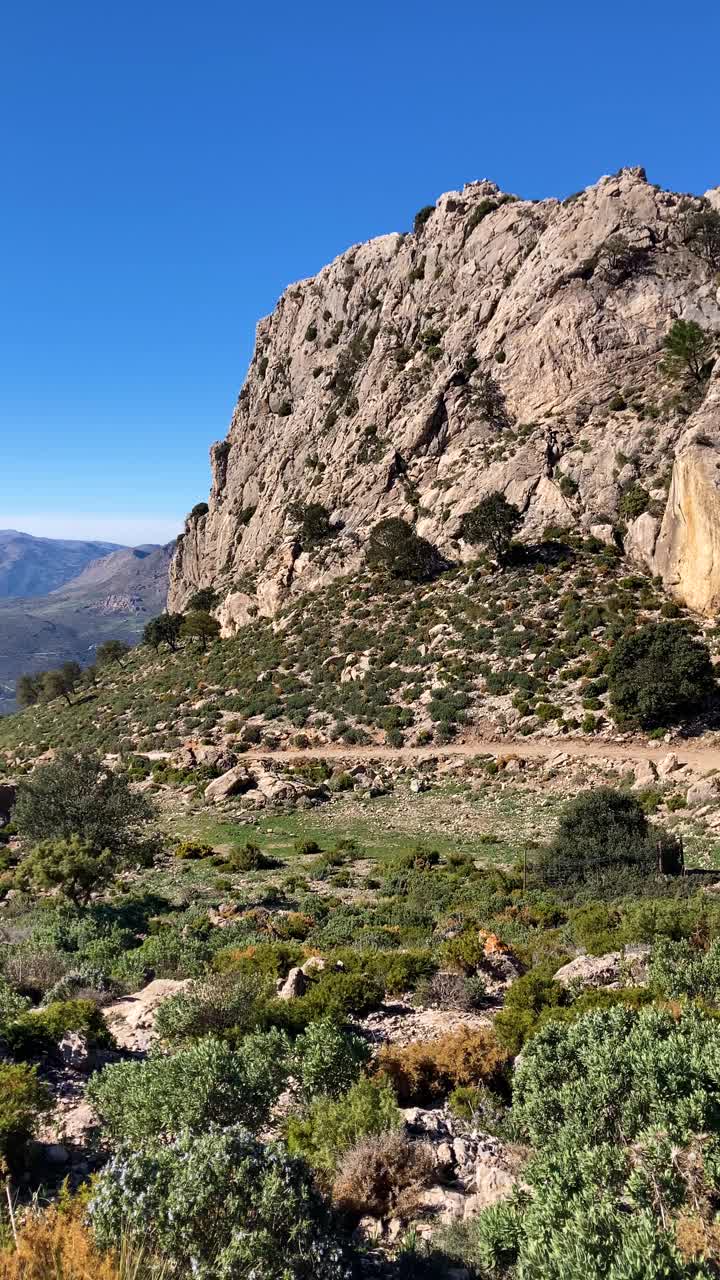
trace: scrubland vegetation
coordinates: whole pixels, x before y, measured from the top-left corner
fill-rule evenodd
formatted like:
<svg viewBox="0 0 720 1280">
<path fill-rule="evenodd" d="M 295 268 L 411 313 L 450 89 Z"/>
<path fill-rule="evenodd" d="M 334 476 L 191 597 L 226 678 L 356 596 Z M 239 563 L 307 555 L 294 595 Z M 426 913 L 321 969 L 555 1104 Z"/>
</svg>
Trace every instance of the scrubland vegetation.
<svg viewBox="0 0 720 1280">
<path fill-rule="evenodd" d="M 296 819 L 271 815 L 219 845 L 202 808 L 185 836 L 168 836 L 168 822 L 123 770 L 108 771 L 96 757 L 68 755 L 40 767 L 20 786 L 13 823 L 1 829 L 4 861 L 0 915 L 0 1147 L 14 1213 L 3 1218 L 0 1275 L 8 1279 L 139 1280 L 385 1276 L 548 1278 L 688 1280 L 720 1274 L 720 1231 L 717 1226 L 720 1126 L 720 910 L 711 873 L 687 872 L 681 841 L 646 794 L 615 784 L 556 799 L 544 840 L 513 844 L 514 806 L 502 808 L 508 838 L 396 836 L 367 849 L 327 814 L 314 836 L 282 837 Z M 46 1134 L 61 1111 L 69 1045 L 88 1056 L 82 1091 L 99 1128 L 78 1140 L 86 1163 L 50 1167 Z M 156 1010 L 148 1047 L 128 1049 L 117 1020 L 123 997 L 161 979 L 175 981 Z M 511 1168 L 499 1195 L 454 1180 L 431 1126 L 450 1123 L 458 1151 L 477 1151 L 477 1169 Z"/>
</svg>

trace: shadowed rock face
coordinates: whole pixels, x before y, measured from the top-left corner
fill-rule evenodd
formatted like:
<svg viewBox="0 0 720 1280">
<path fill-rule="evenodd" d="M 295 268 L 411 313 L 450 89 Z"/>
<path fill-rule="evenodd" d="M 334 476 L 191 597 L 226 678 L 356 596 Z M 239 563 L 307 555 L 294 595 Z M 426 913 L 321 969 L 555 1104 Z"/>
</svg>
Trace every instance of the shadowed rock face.
<svg viewBox="0 0 720 1280">
<path fill-rule="evenodd" d="M 654 188 L 640 169 L 626 169 L 567 201 L 525 201 L 504 195 L 489 181 L 443 195 L 418 233 L 388 235 L 352 248 L 311 279 L 292 285 L 258 327 L 255 353 L 226 440 L 211 449 L 213 480 L 208 513 L 189 519 L 172 563 L 169 608 L 181 609 L 196 588 L 209 584 L 229 593 L 222 620 L 228 634 L 256 611 L 271 617 L 287 599 L 357 567 L 370 528 L 385 515 L 402 515 L 452 560 L 470 555 L 458 538 L 460 517 L 490 490 L 502 490 L 524 513 L 523 537 L 536 538 L 549 525 L 608 531 L 618 518 L 623 494 L 636 483 L 648 491 L 653 524 L 629 530 L 633 554 L 651 564 L 666 497 L 665 478 L 679 440 L 694 423 L 659 369 L 663 339 L 675 318 L 695 319 L 706 329 L 720 332 L 720 307 L 715 270 L 686 241 L 687 209 L 700 201 Z M 297 501 L 322 503 L 336 532 L 317 547 L 303 546 L 288 508 Z M 675 550 L 668 554 L 678 594 L 684 591 L 684 558 Z M 668 523 L 661 545 L 677 542 Z M 709 203 L 720 204 L 720 191 L 708 193 Z"/>
</svg>

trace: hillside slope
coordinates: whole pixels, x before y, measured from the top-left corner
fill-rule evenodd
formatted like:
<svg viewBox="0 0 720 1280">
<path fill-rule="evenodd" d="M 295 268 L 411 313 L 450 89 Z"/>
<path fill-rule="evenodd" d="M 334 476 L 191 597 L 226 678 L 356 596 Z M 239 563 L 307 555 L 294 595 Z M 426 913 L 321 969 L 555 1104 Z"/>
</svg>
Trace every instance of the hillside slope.
<svg viewBox="0 0 720 1280">
<path fill-rule="evenodd" d="M 541 558 L 495 573 L 476 564 L 459 567 L 424 585 L 383 581 L 366 574 L 339 579 L 288 604 L 273 621 L 257 617 L 233 637 L 214 643 L 204 652 L 194 640 L 182 641 L 177 653 L 140 646 L 120 668 L 104 669 L 100 683 L 69 707 L 62 701 L 32 708 L 0 723 L 0 756 L 4 750 L 10 767 L 28 762 L 48 748 L 92 747 L 108 752 L 166 751 L 180 759 L 187 741 L 231 749 L 260 742 L 272 747 L 369 744 L 410 745 L 484 737 L 587 734 L 604 741 L 617 734 L 609 710 L 605 669 L 610 650 L 620 635 L 641 623 L 682 614 L 645 575 L 628 575 L 617 553 L 591 540 L 561 556 Z M 718 649 L 718 631 L 709 623 L 703 628 L 710 648 Z M 694 734 L 710 726 L 705 717 L 686 727 Z"/>
<path fill-rule="evenodd" d="M 350 249 L 318 274 L 287 289 L 272 315 L 258 324 L 255 354 L 226 439 L 212 447 L 212 494 L 189 517 L 171 568 L 170 608 L 181 609 L 198 586 L 213 585 L 227 596 L 221 617 L 227 634 L 258 612 L 272 617 L 287 599 L 357 568 L 370 527 L 386 514 L 401 514 L 454 561 L 470 556 L 459 539 L 460 516 L 490 490 L 502 490 L 524 513 L 524 537 L 533 539 L 549 525 L 577 528 L 609 541 L 619 532 L 627 551 L 700 612 L 712 612 L 720 595 L 720 500 L 714 482 L 720 434 L 720 376 L 717 365 L 701 388 L 669 378 L 660 366 L 664 339 L 675 319 L 695 320 L 715 340 L 720 328 L 716 249 L 693 232 L 698 214 L 720 209 L 720 188 L 699 199 L 664 191 L 648 183 L 641 169 L 625 169 L 563 202 L 518 200 L 485 181 L 445 194 L 417 220 L 413 234 L 391 234 Z M 318 549 L 302 545 L 292 505 L 311 501 L 325 506 L 336 532 Z M 673 478 L 674 451 L 681 461 Z"/>
</svg>

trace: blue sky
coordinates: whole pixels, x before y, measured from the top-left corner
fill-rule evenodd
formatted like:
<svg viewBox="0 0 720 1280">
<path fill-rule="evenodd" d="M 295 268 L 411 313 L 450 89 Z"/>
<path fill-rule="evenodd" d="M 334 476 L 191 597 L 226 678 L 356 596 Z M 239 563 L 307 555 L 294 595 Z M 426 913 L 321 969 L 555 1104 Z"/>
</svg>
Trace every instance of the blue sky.
<svg viewBox="0 0 720 1280">
<path fill-rule="evenodd" d="M 720 183 L 718 72 L 720 8 L 715 0 L 700 0 L 691 8 L 643 0 L 587 5 L 555 0 L 493 4 L 469 0 L 336 3 L 127 0 L 121 5 L 28 0 L 4 7 L 0 35 L 0 524 L 52 536 L 91 536 L 134 542 L 171 538 L 189 507 L 208 495 L 208 445 L 223 436 L 250 356 L 255 324 L 292 280 L 309 275 L 353 242 L 410 226 L 416 209 L 464 182 L 486 176 L 525 196 L 565 195 L 625 164 L 645 164 L 650 178 L 667 187 L 700 192 Z"/>
</svg>

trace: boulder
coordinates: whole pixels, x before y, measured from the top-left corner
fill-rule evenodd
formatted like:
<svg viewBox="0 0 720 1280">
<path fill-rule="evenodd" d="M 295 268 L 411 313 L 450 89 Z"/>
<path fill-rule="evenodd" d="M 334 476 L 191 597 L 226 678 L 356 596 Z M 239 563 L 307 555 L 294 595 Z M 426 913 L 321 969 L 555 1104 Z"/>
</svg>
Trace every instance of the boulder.
<svg viewBox="0 0 720 1280">
<path fill-rule="evenodd" d="M 206 800 L 216 803 L 249 789 L 254 783 L 254 779 L 244 764 L 238 764 L 219 777 L 211 781 L 205 789 L 204 796 Z"/>
<path fill-rule="evenodd" d="M 91 1072 L 96 1066 L 96 1056 L 93 1048 L 88 1043 L 87 1038 L 82 1032 L 67 1032 L 60 1040 L 57 1047 L 57 1055 L 64 1066 L 72 1070 L 82 1072 Z"/>
<path fill-rule="evenodd" d="M 704 805 L 715 804 L 720 800 L 720 791 L 715 780 L 710 778 L 706 778 L 698 780 L 690 785 L 687 792 L 687 807 L 694 808 Z"/>
<path fill-rule="evenodd" d="M 307 989 L 308 984 L 306 976 L 300 967 L 291 968 L 285 980 L 280 985 L 277 993 L 278 999 L 286 1001 L 297 998 L 303 995 Z"/>
<path fill-rule="evenodd" d="M 654 764 L 649 760 L 641 760 L 634 765 L 634 777 L 633 790 L 643 790 L 653 785 L 657 781 L 657 776 Z"/>
<path fill-rule="evenodd" d="M 657 763 L 657 771 L 658 777 L 664 780 L 670 777 L 680 766 L 678 758 L 674 753 L 669 753 Z"/>
<path fill-rule="evenodd" d="M 120 1047 L 128 1050 L 146 1052 L 156 1038 L 154 1030 L 155 1018 L 158 1007 L 168 998 L 187 987 L 190 980 L 156 979 L 141 990 L 126 997 L 106 1007 L 104 1013 L 108 1025 Z"/>
<path fill-rule="evenodd" d="M 650 951 L 649 947 L 640 945 L 599 956 L 580 955 L 571 961 L 556 972 L 554 980 L 566 988 L 617 988 L 629 985 L 641 985 L 646 981 L 647 971 L 647 963 Z"/>
</svg>

